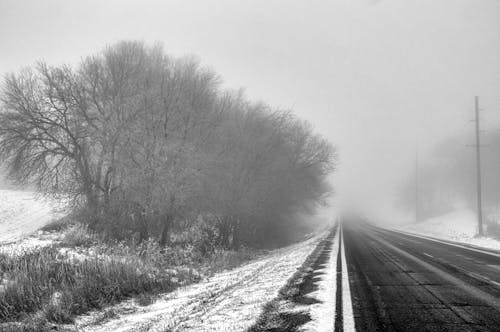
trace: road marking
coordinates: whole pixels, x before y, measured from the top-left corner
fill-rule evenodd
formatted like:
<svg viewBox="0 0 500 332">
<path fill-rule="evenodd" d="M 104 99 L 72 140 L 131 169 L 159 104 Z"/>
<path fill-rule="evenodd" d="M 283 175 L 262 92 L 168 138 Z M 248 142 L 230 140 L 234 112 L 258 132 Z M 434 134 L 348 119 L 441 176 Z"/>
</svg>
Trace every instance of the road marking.
<svg viewBox="0 0 500 332">
<path fill-rule="evenodd" d="M 496 264 L 487 264 L 488 267 L 498 270 L 500 270 L 500 265 Z"/>
<path fill-rule="evenodd" d="M 500 258 L 500 254 L 483 250 L 476 248 L 462 245 L 444 240 L 436 239 L 438 238 L 429 237 L 418 234 L 408 232 L 392 229 L 386 229 L 389 231 L 396 233 L 398 233 L 412 237 L 419 238 L 440 243 L 451 246 L 453 246 L 477 252 L 493 256 L 498 257 Z M 383 230 L 385 229 L 381 228 L 379 229 Z"/>
<path fill-rule="evenodd" d="M 446 261 L 444 264 L 450 266 L 464 274 L 474 279 L 489 283 L 499 288 L 500 288 L 500 283 L 480 274 L 464 269 L 456 265 L 451 263 L 450 261 Z M 411 233 L 400 231 L 390 230 L 396 233 L 400 233 L 409 237 L 413 236 L 432 241 L 465 249 L 478 252 L 496 257 L 500 257 L 500 255 L 496 255 L 496 254 L 469 247 L 456 244 L 450 243 L 433 238 L 429 238 Z M 455 254 L 462 259 L 475 262 L 477 261 L 473 259 L 459 254 Z M 426 253 L 422 251 L 422 254 L 431 258 L 436 259 L 436 257 Z M 492 265 L 484 264 L 490 267 L 496 266 L 500 271 L 499 265 Z M 417 242 L 410 239 L 409 242 Z M 381 239 L 379 237 L 379 241 L 386 241 Z M 438 262 L 441 259 L 437 258 Z M 403 250 L 407 253 L 406 249 Z M 426 243 L 421 243 L 424 245 Z"/>
<path fill-rule="evenodd" d="M 411 253 L 401 249 L 395 246 L 382 238 L 378 237 L 379 243 L 391 249 L 400 255 L 408 259 L 413 261 L 423 267 L 427 270 L 435 273 L 447 281 L 459 287 L 464 291 L 470 294 L 474 297 L 478 298 L 487 303 L 487 305 L 496 307 L 500 306 L 500 299 L 496 298 L 492 295 L 487 292 L 476 285 L 474 285 L 467 283 L 455 276 L 451 273 L 443 269 L 426 262 L 420 258 Z"/>
<path fill-rule="evenodd" d="M 349 280 L 348 272 L 345 253 L 345 245 L 343 235 L 343 229 L 341 226 L 341 231 L 342 241 L 339 241 L 339 245 L 341 242 L 342 248 L 341 246 L 342 282 L 342 297 L 343 301 L 342 305 L 343 323 L 343 332 L 355 332 L 355 325 L 353 313 L 352 301 Z"/>
<path fill-rule="evenodd" d="M 335 311 L 334 331 L 341 332 L 343 331 L 343 294 L 342 287 L 343 289 L 342 278 L 342 250 L 341 252 L 343 238 L 342 237 L 341 228 L 341 224 L 339 224 L 338 229 L 338 240 L 336 266 L 336 278 Z"/>
</svg>

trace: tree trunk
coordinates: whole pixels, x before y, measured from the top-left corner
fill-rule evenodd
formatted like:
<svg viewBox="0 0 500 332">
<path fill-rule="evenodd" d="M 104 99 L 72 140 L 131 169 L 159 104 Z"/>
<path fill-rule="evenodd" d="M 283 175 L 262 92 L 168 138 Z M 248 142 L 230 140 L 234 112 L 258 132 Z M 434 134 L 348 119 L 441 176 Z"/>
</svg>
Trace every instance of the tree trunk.
<svg viewBox="0 0 500 332">
<path fill-rule="evenodd" d="M 230 217 L 225 216 L 221 219 L 218 226 L 219 230 L 219 243 L 223 248 L 228 249 L 230 246 Z"/>
<path fill-rule="evenodd" d="M 238 219 L 233 222 L 232 231 L 232 249 L 239 249 L 239 248 L 241 244 L 240 231 L 241 233 L 240 224 L 240 220 Z"/>
<path fill-rule="evenodd" d="M 139 243 L 141 243 L 149 238 L 149 232 L 147 218 L 144 217 L 146 216 L 141 215 L 140 218 L 139 240 Z"/>
<path fill-rule="evenodd" d="M 87 211 L 89 218 L 89 225 L 90 229 L 95 230 L 96 230 L 99 222 L 98 200 L 94 194 L 91 190 L 87 190 L 86 193 L 87 207 Z"/>
<path fill-rule="evenodd" d="M 172 216 L 168 214 L 164 219 L 163 221 L 159 244 L 161 247 L 165 247 L 166 245 L 170 243 L 170 232 L 172 224 L 173 218 Z"/>
</svg>

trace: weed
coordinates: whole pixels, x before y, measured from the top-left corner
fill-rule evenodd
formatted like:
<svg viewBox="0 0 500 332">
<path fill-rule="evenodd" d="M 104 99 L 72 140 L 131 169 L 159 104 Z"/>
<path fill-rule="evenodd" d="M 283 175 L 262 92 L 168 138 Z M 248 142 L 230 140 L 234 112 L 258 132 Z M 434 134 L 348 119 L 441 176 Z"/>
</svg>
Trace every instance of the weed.
<svg viewBox="0 0 500 332">
<path fill-rule="evenodd" d="M 71 226 L 67 229 L 61 242 L 61 246 L 72 247 L 86 246 L 90 246 L 95 243 L 97 240 L 95 235 L 89 232 L 86 226 L 80 224 L 76 224 Z"/>
</svg>

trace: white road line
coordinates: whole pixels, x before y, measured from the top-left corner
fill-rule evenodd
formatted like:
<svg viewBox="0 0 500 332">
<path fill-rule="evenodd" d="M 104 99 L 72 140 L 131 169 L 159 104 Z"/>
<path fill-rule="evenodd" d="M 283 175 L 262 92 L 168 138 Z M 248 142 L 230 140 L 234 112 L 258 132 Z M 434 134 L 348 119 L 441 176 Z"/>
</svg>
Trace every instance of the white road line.
<svg viewBox="0 0 500 332">
<path fill-rule="evenodd" d="M 387 241 L 379 237 L 378 239 L 381 244 L 389 248 L 405 258 L 406 258 L 416 263 L 422 267 L 427 271 L 433 272 L 448 282 L 459 287 L 462 290 L 481 300 L 486 304 L 490 306 L 496 307 L 500 306 L 500 299 L 497 298 L 490 294 L 484 289 L 482 289 L 476 285 L 471 284 L 460 279 L 453 274 L 443 269 L 431 264 L 412 254 L 395 246 Z"/>
<path fill-rule="evenodd" d="M 435 257 L 427 253 L 423 252 L 423 254 L 429 257 L 433 258 Z"/>
<path fill-rule="evenodd" d="M 341 226 L 342 246 L 341 250 L 342 270 L 342 297 L 343 301 L 342 305 L 343 317 L 343 332 L 355 332 L 355 324 L 354 320 L 352 302 L 349 281 L 345 252 L 345 243 L 343 235 L 343 229 Z"/>
<path fill-rule="evenodd" d="M 387 229 L 390 231 L 397 233 L 403 234 L 405 235 L 432 241 L 444 244 L 461 248 L 493 256 L 498 257 L 500 257 L 500 254 L 483 250 L 477 248 L 466 246 L 461 245 L 456 243 L 445 241 L 447 240 L 441 240 L 433 237 L 429 237 L 414 233 L 408 232 L 392 229 Z"/>
<path fill-rule="evenodd" d="M 339 246 L 338 245 L 340 233 L 339 232 L 340 227 L 338 226 L 335 231 L 329 258 L 324 268 L 317 270 L 317 272 L 323 273 L 321 279 L 318 283 L 318 289 L 308 296 L 320 302 L 311 305 L 310 312 L 311 320 L 301 327 L 300 331 L 305 332 L 331 332 L 335 323 L 336 307 L 336 281 L 337 275 L 336 271 Z"/>
</svg>

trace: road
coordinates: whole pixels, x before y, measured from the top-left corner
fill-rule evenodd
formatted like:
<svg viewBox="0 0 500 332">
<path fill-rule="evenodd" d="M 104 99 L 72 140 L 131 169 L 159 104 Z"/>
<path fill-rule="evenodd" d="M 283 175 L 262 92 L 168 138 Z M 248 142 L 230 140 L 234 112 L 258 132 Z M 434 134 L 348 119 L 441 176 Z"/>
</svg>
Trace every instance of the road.
<svg viewBox="0 0 500 332">
<path fill-rule="evenodd" d="M 353 314 L 357 331 L 500 331 L 500 254 L 447 244 L 423 238 L 377 228 L 358 223 L 344 223 L 344 241 L 346 260 L 352 299 Z"/>
</svg>

